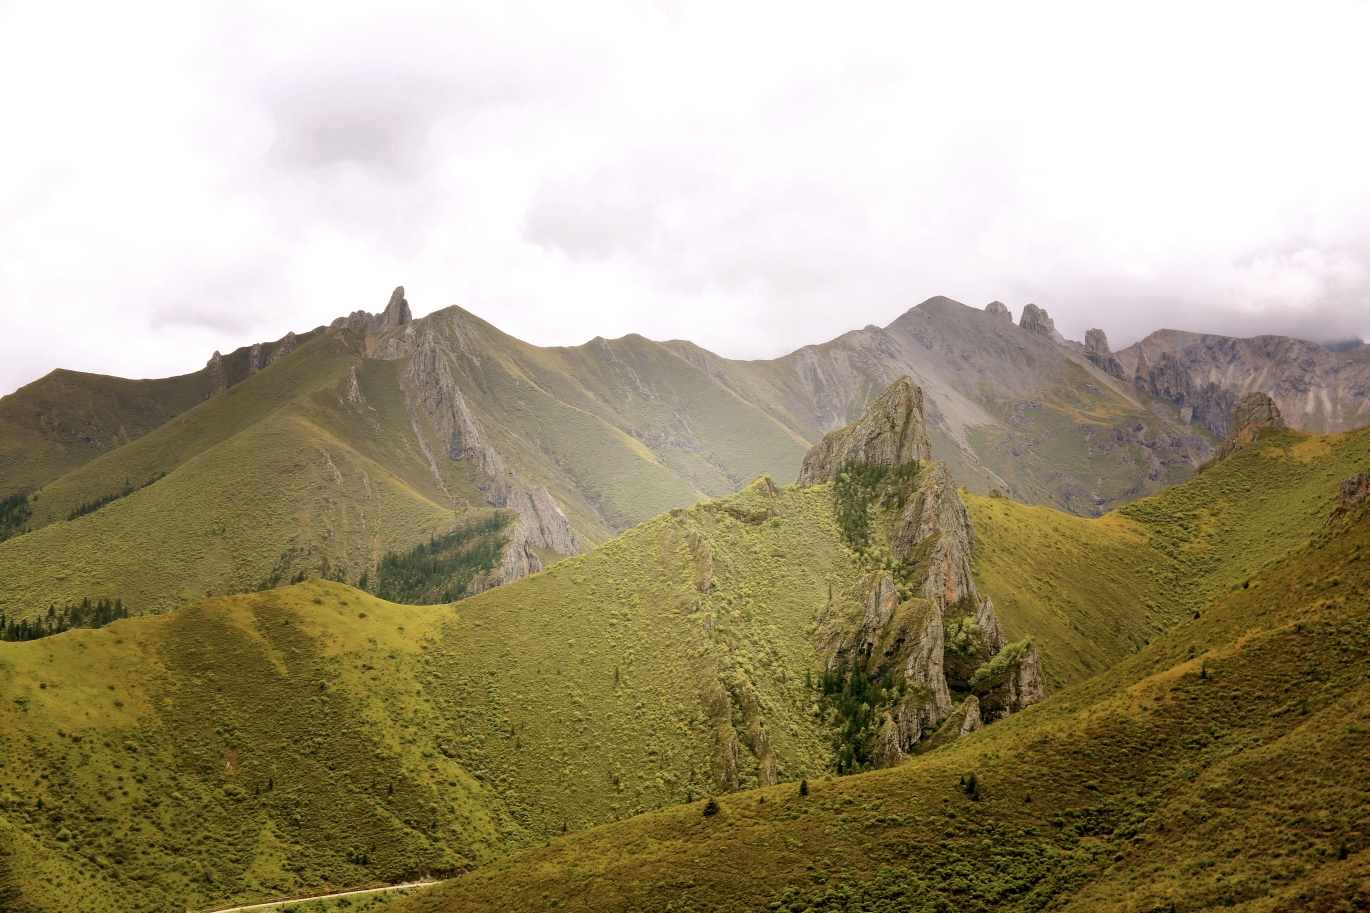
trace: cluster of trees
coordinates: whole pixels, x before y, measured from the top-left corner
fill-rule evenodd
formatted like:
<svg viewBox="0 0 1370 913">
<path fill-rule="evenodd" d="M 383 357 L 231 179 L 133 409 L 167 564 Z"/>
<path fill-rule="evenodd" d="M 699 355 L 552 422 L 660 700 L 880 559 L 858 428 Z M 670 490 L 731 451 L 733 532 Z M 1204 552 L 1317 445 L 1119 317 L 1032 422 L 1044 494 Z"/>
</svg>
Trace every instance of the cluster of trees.
<svg viewBox="0 0 1370 913">
<path fill-rule="evenodd" d="M 454 531 L 438 536 L 405 552 L 388 552 L 377 566 L 374 576 L 365 572 L 357 586 L 389 601 L 404 604 L 433 604 L 455 601 L 465 595 L 468 585 L 478 575 L 489 571 L 500 565 L 505 545 L 504 530 L 514 518 L 510 512 L 495 512 Z"/>
<path fill-rule="evenodd" d="M 838 775 L 860 772 L 872 768 L 871 748 L 875 734 L 875 725 L 879 719 L 878 710 L 899 697 L 899 692 L 888 669 L 876 678 L 869 678 L 859 664 L 848 676 L 835 672 L 824 673 L 820 683 L 822 709 L 835 711 L 836 724 L 834 739 Z"/>
<path fill-rule="evenodd" d="M 36 619 L 15 620 L 0 613 L 0 641 L 31 641 L 76 628 L 98 628 L 114 620 L 129 617 L 129 612 L 123 605 L 121 599 L 99 599 L 93 602 L 88 597 L 82 599 L 81 604 L 71 604 L 59 610 L 55 605 L 50 606 L 46 614 Z"/>
<path fill-rule="evenodd" d="M 922 465 L 916 460 L 891 468 L 872 465 L 852 460 L 844 464 L 839 473 L 833 488 L 836 515 L 843 538 L 851 548 L 859 553 L 864 553 L 871 547 L 872 533 L 872 509 L 877 506 L 901 510 L 913 489 Z"/>
<path fill-rule="evenodd" d="M 99 498 L 83 503 L 70 512 L 65 519 L 69 521 L 90 514 L 115 501 L 128 496 L 135 492 L 151 485 L 165 477 L 166 472 L 161 472 L 141 484 L 135 486 L 131 481 L 126 479 L 125 487 Z"/>
<path fill-rule="evenodd" d="M 16 494 L 0 500 L 0 542 L 28 532 L 27 522 L 32 514 L 29 496 L 25 494 Z"/>
</svg>

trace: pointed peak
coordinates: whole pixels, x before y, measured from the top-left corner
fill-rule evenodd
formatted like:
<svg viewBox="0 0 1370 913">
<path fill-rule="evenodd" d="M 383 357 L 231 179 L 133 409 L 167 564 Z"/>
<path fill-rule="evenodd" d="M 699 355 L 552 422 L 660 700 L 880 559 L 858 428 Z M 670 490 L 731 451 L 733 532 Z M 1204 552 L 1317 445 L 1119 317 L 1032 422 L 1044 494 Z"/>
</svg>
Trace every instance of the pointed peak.
<svg viewBox="0 0 1370 913">
<path fill-rule="evenodd" d="M 798 481 L 800 485 L 813 485 L 835 479 L 843 466 L 850 461 L 886 467 L 899 466 L 914 460 L 927 461 L 931 459 L 931 449 L 924 412 L 923 391 L 905 374 L 879 394 L 856 421 L 842 429 L 828 434 L 805 455 Z"/>
</svg>

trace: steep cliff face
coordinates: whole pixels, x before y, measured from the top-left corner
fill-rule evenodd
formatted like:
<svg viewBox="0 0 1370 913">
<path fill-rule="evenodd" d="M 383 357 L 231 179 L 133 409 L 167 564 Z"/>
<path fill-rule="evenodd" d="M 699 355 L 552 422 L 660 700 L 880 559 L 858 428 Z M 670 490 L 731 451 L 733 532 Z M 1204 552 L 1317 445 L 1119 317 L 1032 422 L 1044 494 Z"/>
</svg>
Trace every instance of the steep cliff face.
<svg viewBox="0 0 1370 913">
<path fill-rule="evenodd" d="M 826 604 L 817 614 L 815 648 L 830 683 L 833 675 L 890 682 L 892 696 L 875 707 L 868 753 L 876 767 L 896 765 L 951 714 L 959 694 L 962 708 L 978 708 L 985 721 L 999 719 L 1043 697 L 1039 658 L 1029 642 L 1007 646 L 990 598 L 978 592 L 969 561 L 975 545 L 974 530 L 956 486 L 944 463 L 930 463 L 910 478 L 906 463 L 893 462 L 904 450 L 889 444 L 925 422 L 919 397 L 904 377 L 878 396 L 865 415 L 809 452 L 804 468 L 831 466 L 833 453 L 872 454 L 870 461 L 849 457 L 876 471 L 868 504 L 856 506 L 878 517 L 880 544 L 869 555 L 877 567 Z M 877 441 L 877 446 L 838 448 L 828 441 Z M 853 498 L 846 475 L 834 489 L 835 497 Z M 820 482 L 827 475 L 816 471 L 800 477 Z M 849 503 L 839 507 L 839 518 L 854 511 Z M 967 731 L 975 727 L 962 719 L 954 728 Z"/>
<path fill-rule="evenodd" d="M 1231 414 L 1230 429 L 1227 437 L 1215 450 L 1213 459 L 1202 468 L 1206 468 L 1225 459 L 1244 445 L 1270 435 L 1289 430 L 1278 407 L 1272 398 L 1263 392 L 1255 391 L 1243 396 Z"/>
<path fill-rule="evenodd" d="M 931 460 L 931 447 L 927 432 L 922 391 L 905 376 L 895 381 L 875 399 L 856 422 L 828 434 L 805 455 L 797 483 L 807 486 L 834 479 L 848 461 L 878 466 L 896 466 L 913 461 Z"/>
<path fill-rule="evenodd" d="M 1337 352 L 1308 341 L 1282 336 L 1241 338 L 1161 330 L 1116 354 L 1128 374 L 1149 384 L 1152 371 L 1167 355 L 1171 382 L 1165 386 L 1173 392 L 1181 392 L 1195 408 L 1194 414 L 1216 434 L 1225 438 L 1229 429 L 1225 424 L 1238 397 L 1258 389 L 1271 396 L 1292 428 L 1313 434 L 1348 430 L 1370 423 L 1370 347 L 1360 346 Z M 1189 398 L 1195 396 L 1214 399 L 1210 407 Z M 1231 399 L 1217 400 L 1215 391 L 1225 391 Z"/>
<path fill-rule="evenodd" d="M 1101 329 L 1095 328 L 1087 331 L 1085 339 L 1085 354 L 1089 361 L 1101 370 L 1113 377 L 1122 380 L 1126 380 L 1126 375 L 1122 364 L 1110 349 L 1105 332 Z"/>
<path fill-rule="evenodd" d="M 534 549 L 549 549 L 563 555 L 579 554 L 581 545 L 568 520 L 545 487 L 530 485 L 510 469 L 489 441 L 477 417 L 467 403 L 453 375 L 449 357 L 438 330 L 429 325 L 416 335 L 407 323 L 408 306 L 398 288 L 385 313 L 371 324 L 388 327 L 392 331 L 403 328 L 399 338 L 414 346 L 399 374 L 415 435 L 440 486 L 445 487 L 447 472 L 446 461 L 466 463 L 474 473 L 476 486 L 490 506 L 518 511 L 519 518 L 512 528 L 499 574 L 492 578 L 481 578 L 472 584 L 473 593 L 543 570 L 544 564 Z"/>
</svg>

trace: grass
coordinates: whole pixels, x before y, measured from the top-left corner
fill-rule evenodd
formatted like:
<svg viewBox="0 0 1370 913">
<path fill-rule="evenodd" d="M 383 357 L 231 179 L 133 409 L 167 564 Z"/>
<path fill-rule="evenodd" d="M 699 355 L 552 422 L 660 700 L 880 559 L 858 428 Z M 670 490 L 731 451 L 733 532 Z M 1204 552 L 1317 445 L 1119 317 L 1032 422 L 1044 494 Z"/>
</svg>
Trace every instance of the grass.
<svg viewBox="0 0 1370 913">
<path fill-rule="evenodd" d="M 1041 704 L 895 769 L 810 782 L 806 798 L 794 783 L 717 798 L 718 814 L 705 816 L 699 801 L 561 838 L 473 872 L 398 905 L 404 911 L 524 909 L 611 910 L 1039 910 L 1356 909 L 1370 901 L 1365 886 L 1370 875 L 1370 617 L 1365 613 L 1370 587 L 1370 507 L 1317 534 L 1240 585 L 1219 593 L 1201 610 L 1103 674 L 1054 695 Z"/>
</svg>

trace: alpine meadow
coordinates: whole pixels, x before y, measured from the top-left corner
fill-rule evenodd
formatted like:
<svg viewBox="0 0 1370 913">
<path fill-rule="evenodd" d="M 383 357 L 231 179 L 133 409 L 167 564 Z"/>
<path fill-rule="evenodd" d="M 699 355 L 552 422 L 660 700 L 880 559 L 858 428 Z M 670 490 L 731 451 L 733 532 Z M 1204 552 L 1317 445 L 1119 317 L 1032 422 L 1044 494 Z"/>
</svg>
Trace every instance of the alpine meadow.
<svg viewBox="0 0 1370 913">
<path fill-rule="evenodd" d="M 1115 354 L 1101 329 L 1068 341 L 1044 310 L 928 299 L 895 319 L 769 360 L 728 360 L 686 341 L 628 336 L 571 347 L 531 346 L 458 306 L 415 318 L 401 287 L 379 309 L 213 357 L 197 373 L 148 381 L 57 370 L 0 399 L 0 902 L 5 911 L 226 911 L 273 902 L 304 911 L 1033 911 L 1370 910 L 1370 422 L 1365 349 L 1160 331 Z"/>
</svg>

